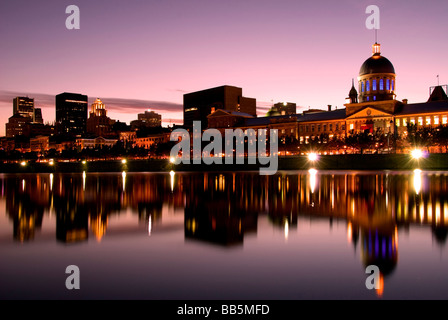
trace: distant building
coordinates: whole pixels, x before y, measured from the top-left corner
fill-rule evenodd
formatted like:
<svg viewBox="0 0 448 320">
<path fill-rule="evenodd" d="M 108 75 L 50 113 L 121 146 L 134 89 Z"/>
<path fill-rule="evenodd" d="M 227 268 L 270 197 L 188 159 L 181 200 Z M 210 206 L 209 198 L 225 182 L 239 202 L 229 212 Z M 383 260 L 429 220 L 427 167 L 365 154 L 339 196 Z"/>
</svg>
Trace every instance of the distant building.
<svg viewBox="0 0 448 320">
<path fill-rule="evenodd" d="M 269 111 L 268 110 L 267 116 L 272 116 L 289 115 L 296 114 L 296 105 L 295 103 L 285 102 L 280 102 L 282 103 L 277 103 L 273 105 Z"/>
<path fill-rule="evenodd" d="M 80 148 L 81 149 L 90 148 L 94 148 L 94 149 L 98 148 L 101 149 L 101 148 L 106 146 L 110 147 L 114 146 L 117 142 L 119 140 L 115 139 L 107 139 L 102 137 L 99 137 L 90 139 L 86 138 L 80 138 L 76 139 L 75 146 Z"/>
<path fill-rule="evenodd" d="M 41 108 L 35 108 L 34 111 L 34 122 L 37 123 L 43 124 L 43 120 Z"/>
<path fill-rule="evenodd" d="M 138 114 L 138 119 L 136 120 L 131 121 L 130 126 L 131 124 L 131 129 L 134 130 L 144 127 L 161 127 L 162 123 L 162 119 L 161 115 L 153 111 L 146 111 L 143 113 Z"/>
<path fill-rule="evenodd" d="M 38 152 L 42 153 L 49 150 L 49 137 L 47 136 L 36 136 L 38 137 L 30 138 L 30 148 L 32 152 Z"/>
<path fill-rule="evenodd" d="M 30 118 L 33 123 L 35 118 L 34 99 L 33 98 L 23 97 L 17 97 L 13 99 L 13 115 L 17 115 L 18 114 L 24 117 Z"/>
<path fill-rule="evenodd" d="M 107 117 L 107 111 L 104 103 L 100 99 L 96 99 L 94 103 L 92 104 L 91 109 L 89 116 L 87 120 L 87 132 L 95 135 L 96 136 L 109 137 L 112 133 L 112 127 L 115 121 Z"/>
<path fill-rule="evenodd" d="M 170 134 L 168 133 L 162 133 L 158 134 L 152 134 L 145 137 L 139 137 L 135 138 L 135 146 L 140 148 L 149 149 L 152 145 L 161 143 L 165 143 L 170 141 Z"/>
<path fill-rule="evenodd" d="M 252 98 L 247 98 L 242 96 L 242 89 L 237 87 L 225 85 L 225 86 L 218 87 L 190 93 L 184 95 L 183 103 L 184 111 L 184 126 L 190 129 L 193 125 L 193 121 L 201 121 L 202 128 L 207 127 L 207 116 L 219 109 L 245 113 L 256 117 L 256 99 Z"/>
<path fill-rule="evenodd" d="M 16 113 L 8 119 L 8 124 L 7 122 L 5 126 L 6 128 L 6 137 L 12 138 L 18 136 L 24 136 L 28 135 L 28 125 L 32 122 L 32 118 L 23 115 L 19 113 Z"/>
<path fill-rule="evenodd" d="M 63 135 L 78 136 L 86 133 L 86 127 L 88 107 L 88 99 L 87 95 L 65 92 L 56 96 L 56 124 L 58 133 Z"/>
</svg>

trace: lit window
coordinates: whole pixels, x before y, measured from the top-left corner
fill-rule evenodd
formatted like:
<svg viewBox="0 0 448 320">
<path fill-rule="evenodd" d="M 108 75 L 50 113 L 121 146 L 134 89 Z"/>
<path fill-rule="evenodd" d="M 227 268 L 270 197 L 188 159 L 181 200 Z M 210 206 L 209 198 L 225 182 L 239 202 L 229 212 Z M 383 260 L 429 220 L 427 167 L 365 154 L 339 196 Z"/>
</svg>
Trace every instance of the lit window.
<svg viewBox="0 0 448 320">
<path fill-rule="evenodd" d="M 366 82 L 366 92 L 369 92 L 370 90 L 370 84 L 368 80 Z"/>
<path fill-rule="evenodd" d="M 367 97 L 367 101 L 371 100 L 370 99 L 370 97 Z"/>
<path fill-rule="evenodd" d="M 407 120 L 405 117 L 403 120 L 403 126 L 405 126 L 406 128 L 407 124 Z"/>
<path fill-rule="evenodd" d="M 418 117 L 418 125 L 421 126 L 423 125 L 423 118 L 422 117 Z"/>
<path fill-rule="evenodd" d="M 411 124 L 415 125 L 415 118 L 411 118 L 410 121 Z"/>
<path fill-rule="evenodd" d="M 354 129 L 354 125 L 352 122 L 350 125 L 350 130 L 353 130 Z"/>
<path fill-rule="evenodd" d="M 376 101 L 376 96 L 375 97 L 374 95 L 373 100 Z"/>
<path fill-rule="evenodd" d="M 434 125 L 439 125 L 439 116 L 434 116 Z"/>
<path fill-rule="evenodd" d="M 318 125 L 317 128 L 317 132 L 320 132 L 321 130 L 321 125 Z"/>
<path fill-rule="evenodd" d="M 375 91 L 377 90 L 377 81 L 376 80 L 372 80 L 372 90 Z"/>
<path fill-rule="evenodd" d="M 399 127 L 400 127 L 400 119 L 396 119 L 396 126 Z"/>
<path fill-rule="evenodd" d="M 391 85 L 391 90 L 394 91 L 394 80 L 392 80 Z"/>
<path fill-rule="evenodd" d="M 364 92 L 365 86 L 364 82 L 362 82 L 361 88 L 361 92 Z"/>
<path fill-rule="evenodd" d="M 331 124 L 329 124 L 329 130 L 332 131 L 333 131 L 333 125 Z"/>
<path fill-rule="evenodd" d="M 443 115 L 445 116 L 442 116 L 442 124 L 444 125 L 448 123 L 447 115 Z"/>
<path fill-rule="evenodd" d="M 431 118 L 430 117 L 426 117 L 426 125 L 431 125 Z"/>
<path fill-rule="evenodd" d="M 327 129 L 327 125 L 323 125 L 323 131 L 325 132 Z"/>
<path fill-rule="evenodd" d="M 384 90 L 384 80 L 382 79 L 380 79 L 379 84 L 379 90 L 382 90 L 380 91 Z"/>
</svg>

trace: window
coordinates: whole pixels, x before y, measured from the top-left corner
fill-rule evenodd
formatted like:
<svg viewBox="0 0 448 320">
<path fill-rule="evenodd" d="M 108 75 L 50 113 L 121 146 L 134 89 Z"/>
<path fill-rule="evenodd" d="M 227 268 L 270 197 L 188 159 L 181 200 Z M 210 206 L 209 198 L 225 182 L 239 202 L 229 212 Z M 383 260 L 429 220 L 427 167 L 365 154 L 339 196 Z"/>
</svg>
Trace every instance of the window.
<svg viewBox="0 0 448 320">
<path fill-rule="evenodd" d="M 399 127 L 400 127 L 400 119 L 396 119 L 396 126 Z"/>
<path fill-rule="evenodd" d="M 384 80 L 382 79 L 380 79 L 379 84 L 379 90 L 383 91 L 384 89 Z"/>
<path fill-rule="evenodd" d="M 311 132 L 314 132 L 315 129 L 314 125 L 311 125 Z"/>
<path fill-rule="evenodd" d="M 362 82 L 361 87 L 361 92 L 364 92 L 365 86 L 364 82 Z"/>
<path fill-rule="evenodd" d="M 309 127 L 310 126 L 306 125 L 306 132 L 309 132 Z"/>
<path fill-rule="evenodd" d="M 335 129 L 337 132 L 339 129 L 339 125 L 337 123 Z"/>
<path fill-rule="evenodd" d="M 354 125 L 355 124 L 351 123 L 349 128 L 351 129 L 349 130 L 353 130 L 354 129 Z"/>
<path fill-rule="evenodd" d="M 403 122 L 403 126 L 406 127 L 408 122 L 406 117 L 405 119 L 404 117 Z"/>
<path fill-rule="evenodd" d="M 439 116 L 434 116 L 434 125 L 439 125 Z"/>
<path fill-rule="evenodd" d="M 376 80 L 372 80 L 372 90 L 375 91 L 377 90 L 377 81 Z"/>
<path fill-rule="evenodd" d="M 431 125 L 431 117 L 427 116 L 429 117 L 426 117 L 426 125 L 429 125 L 427 126 Z"/>
<path fill-rule="evenodd" d="M 416 121 L 415 123 L 415 118 L 411 118 L 410 121 L 411 124 L 415 125 Z"/>
<path fill-rule="evenodd" d="M 442 124 L 444 125 L 448 123 L 447 115 L 443 115 L 445 116 L 442 116 Z"/>
<path fill-rule="evenodd" d="M 325 133 L 327 129 L 327 125 L 323 125 L 323 130 Z"/>
<path fill-rule="evenodd" d="M 370 90 L 370 84 L 368 79 L 366 82 L 366 92 L 369 92 Z"/>
<path fill-rule="evenodd" d="M 418 125 L 421 126 L 423 125 L 423 117 L 418 117 Z"/>
<path fill-rule="evenodd" d="M 303 132 L 303 126 L 300 127 L 300 132 Z"/>
<path fill-rule="evenodd" d="M 317 128 L 317 132 L 320 132 L 321 130 L 321 125 L 318 125 Z"/>
<path fill-rule="evenodd" d="M 386 81 L 386 90 L 389 91 L 390 89 L 390 81 L 388 78 Z"/>
<path fill-rule="evenodd" d="M 370 101 L 370 97 L 367 97 L 367 101 Z"/>
<path fill-rule="evenodd" d="M 333 131 L 333 124 L 329 124 L 329 130 L 332 131 Z"/>
<path fill-rule="evenodd" d="M 391 90 L 394 91 L 394 80 L 392 80 L 391 83 Z"/>
<path fill-rule="evenodd" d="M 373 100 L 376 101 L 376 96 L 373 96 Z"/>
</svg>

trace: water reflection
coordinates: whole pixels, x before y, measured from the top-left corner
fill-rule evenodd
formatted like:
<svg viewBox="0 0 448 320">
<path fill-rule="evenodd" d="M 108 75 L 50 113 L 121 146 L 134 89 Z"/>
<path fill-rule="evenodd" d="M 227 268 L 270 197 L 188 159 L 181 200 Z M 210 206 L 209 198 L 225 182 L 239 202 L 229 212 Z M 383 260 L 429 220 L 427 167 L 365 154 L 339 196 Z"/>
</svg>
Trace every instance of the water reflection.
<svg viewBox="0 0 448 320">
<path fill-rule="evenodd" d="M 261 176 L 256 173 L 185 173 L 143 174 L 123 172 L 119 174 L 68 174 L 8 175 L 2 176 L 2 197 L 6 204 L 6 212 L 12 223 L 13 239 L 19 242 L 34 241 L 42 227 L 42 221 L 55 213 L 55 238 L 59 243 L 70 244 L 90 241 L 90 235 L 95 242 L 114 235 L 108 232 L 110 222 L 116 216 L 132 213 L 132 219 L 137 222 L 136 227 L 121 231 L 128 234 L 142 233 L 149 236 L 159 231 L 160 222 L 163 218 L 165 205 L 183 212 L 183 228 L 186 241 L 217 245 L 231 248 L 242 247 L 245 237 L 259 233 L 258 221 L 261 216 L 266 216 L 272 227 L 279 230 L 287 241 L 298 227 L 298 218 L 328 220 L 331 225 L 336 220 L 345 222 L 347 227 L 346 240 L 355 251 L 359 250 L 364 267 L 373 264 L 380 268 L 383 282 L 396 270 L 399 259 L 398 231 L 414 224 L 427 228 L 438 246 L 445 246 L 448 235 L 448 174 L 422 171 L 391 173 L 326 172 L 311 170 L 306 172 L 280 173 L 274 176 Z M 384 286 L 377 292 L 381 297 Z"/>
</svg>

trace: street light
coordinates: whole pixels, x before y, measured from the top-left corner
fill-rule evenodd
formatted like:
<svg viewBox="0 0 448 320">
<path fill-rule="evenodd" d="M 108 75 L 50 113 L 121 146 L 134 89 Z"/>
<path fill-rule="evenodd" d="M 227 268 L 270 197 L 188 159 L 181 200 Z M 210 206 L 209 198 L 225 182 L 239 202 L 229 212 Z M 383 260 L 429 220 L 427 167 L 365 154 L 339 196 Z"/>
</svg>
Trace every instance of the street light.
<svg viewBox="0 0 448 320">
<path fill-rule="evenodd" d="M 308 156 L 308 160 L 312 162 L 314 162 L 318 160 L 318 158 L 319 158 L 317 153 L 309 153 Z"/>
<path fill-rule="evenodd" d="M 411 151 L 411 154 L 412 158 L 418 160 L 423 157 L 423 151 L 420 149 L 415 149 Z"/>
</svg>

